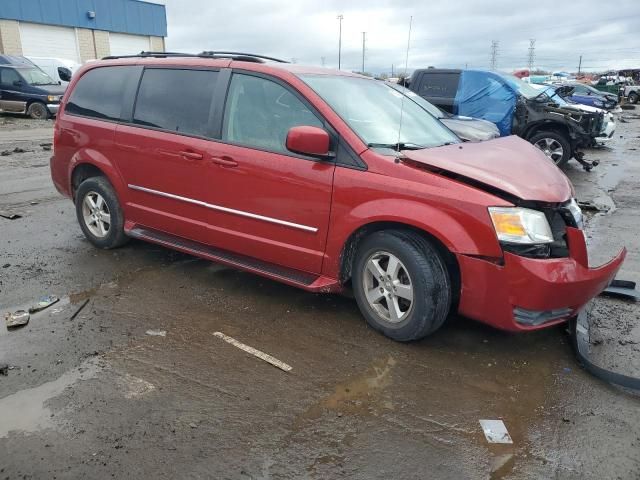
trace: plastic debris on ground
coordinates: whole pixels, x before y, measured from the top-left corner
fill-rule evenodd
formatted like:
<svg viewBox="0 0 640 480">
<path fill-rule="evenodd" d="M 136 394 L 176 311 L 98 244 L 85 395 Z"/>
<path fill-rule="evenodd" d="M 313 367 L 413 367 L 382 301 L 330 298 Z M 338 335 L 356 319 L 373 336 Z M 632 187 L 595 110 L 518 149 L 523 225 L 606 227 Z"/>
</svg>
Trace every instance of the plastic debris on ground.
<svg viewBox="0 0 640 480">
<path fill-rule="evenodd" d="M 58 297 L 52 295 L 48 295 L 40 298 L 38 302 L 35 306 L 29 308 L 29 313 L 32 314 L 40 311 L 45 309 L 59 301 Z"/>
<path fill-rule="evenodd" d="M 213 335 L 238 348 L 280 369 L 286 372 L 293 370 L 291 366 L 279 360 L 274 357 L 254 348 L 242 343 L 235 339 L 226 335 L 221 332 L 214 332 Z"/>
<path fill-rule="evenodd" d="M 146 335 L 153 336 L 158 336 L 165 337 L 166 335 L 166 331 L 164 330 L 147 330 L 146 333 Z"/>
<path fill-rule="evenodd" d="M 9 365 L 7 364 L 0 364 L 0 375 L 7 376 L 8 376 Z"/>
<path fill-rule="evenodd" d="M 70 320 L 74 320 L 79 314 L 86 306 L 89 303 L 90 299 L 88 298 L 79 306 L 75 312 L 71 315 Z"/>
<path fill-rule="evenodd" d="M 483 430 L 486 440 L 490 443 L 512 444 L 513 442 L 503 421 L 501 420 L 479 420 L 481 426 Z"/>
<path fill-rule="evenodd" d="M 2 217 L 11 220 L 17 219 L 21 218 L 21 215 L 6 211 L 0 211 L 0 217 Z"/>
<path fill-rule="evenodd" d="M 30 315 L 27 311 L 23 310 L 18 310 L 12 313 L 7 313 L 5 317 L 6 323 L 6 328 L 13 328 L 20 327 L 26 325 L 29 321 Z"/>
</svg>

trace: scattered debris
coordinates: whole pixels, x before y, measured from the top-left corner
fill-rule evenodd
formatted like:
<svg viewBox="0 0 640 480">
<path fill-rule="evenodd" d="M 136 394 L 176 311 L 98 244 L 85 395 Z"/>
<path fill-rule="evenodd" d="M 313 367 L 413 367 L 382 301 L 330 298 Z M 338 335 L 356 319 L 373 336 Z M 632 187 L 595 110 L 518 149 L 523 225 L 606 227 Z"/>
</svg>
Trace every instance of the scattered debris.
<svg viewBox="0 0 640 480">
<path fill-rule="evenodd" d="M 8 376 L 9 365 L 2 363 L 4 364 L 0 364 L 0 375 L 7 376 Z"/>
<path fill-rule="evenodd" d="M 198 426 L 194 423 L 192 422 L 188 424 L 192 429 L 196 429 Z"/>
<path fill-rule="evenodd" d="M 37 201 L 32 201 L 31 200 L 30 205 L 37 205 L 40 203 Z"/>
<path fill-rule="evenodd" d="M 486 439 L 489 443 L 493 443 L 512 444 L 513 442 L 503 421 L 501 420 L 479 420 L 480 424 L 482 428 Z"/>
<path fill-rule="evenodd" d="M 44 151 L 48 151 L 52 150 L 52 143 L 41 143 L 40 146 Z"/>
<path fill-rule="evenodd" d="M 20 327 L 26 325 L 29 321 L 30 315 L 27 311 L 23 310 L 18 310 L 12 313 L 7 313 L 5 317 L 6 323 L 6 328 L 13 328 Z"/>
<path fill-rule="evenodd" d="M 59 301 L 58 297 L 52 295 L 48 295 L 40 298 L 37 305 L 29 308 L 28 312 L 31 314 L 38 312 L 45 309 Z"/>
<path fill-rule="evenodd" d="M 592 202 L 578 202 L 578 206 L 583 210 L 587 211 L 604 212 L 609 211 L 606 209 L 604 209 L 597 205 Z"/>
<path fill-rule="evenodd" d="M 147 330 L 146 333 L 146 335 L 153 336 L 157 336 L 166 337 L 166 331 L 164 330 Z"/>
<path fill-rule="evenodd" d="M 21 215 L 6 211 L 0 211 L 0 217 L 3 217 L 7 219 L 12 220 L 16 219 L 21 218 Z"/>
<path fill-rule="evenodd" d="M 27 151 L 19 147 L 15 147 L 13 151 L 13 153 L 24 153 Z"/>
<path fill-rule="evenodd" d="M 286 372 L 293 370 L 291 366 L 267 354 L 247 345 L 240 342 L 233 338 L 226 335 L 221 332 L 214 332 L 213 335 L 250 354 L 255 356 L 272 365 Z"/>
<path fill-rule="evenodd" d="M 11 266 L 11 264 L 7 263 L 3 265 L 2 268 L 7 268 Z"/>
<path fill-rule="evenodd" d="M 3 150 L 5 151 L 0 152 L 0 156 L 7 156 L 11 155 L 12 152 L 8 150 Z"/>
<path fill-rule="evenodd" d="M 90 299 L 91 298 L 87 298 L 78 308 L 72 315 L 70 318 L 70 320 L 74 320 L 78 315 L 86 306 L 89 303 Z"/>
</svg>

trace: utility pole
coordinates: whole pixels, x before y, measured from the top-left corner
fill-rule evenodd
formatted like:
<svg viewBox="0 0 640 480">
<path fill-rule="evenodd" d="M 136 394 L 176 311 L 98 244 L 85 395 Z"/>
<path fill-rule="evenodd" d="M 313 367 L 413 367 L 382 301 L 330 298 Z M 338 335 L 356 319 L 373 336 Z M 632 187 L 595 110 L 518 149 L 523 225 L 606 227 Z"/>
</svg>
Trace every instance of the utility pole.
<svg viewBox="0 0 640 480">
<path fill-rule="evenodd" d="M 530 39 L 530 44 L 528 52 L 528 66 L 530 73 L 533 69 L 535 57 L 535 46 L 536 40 L 534 39 Z"/>
<path fill-rule="evenodd" d="M 362 72 L 360 73 L 364 74 L 365 70 L 365 58 L 366 32 L 362 32 Z"/>
<path fill-rule="evenodd" d="M 578 74 L 582 73 L 581 72 L 582 55 L 580 55 L 579 62 L 578 70 Z"/>
<path fill-rule="evenodd" d="M 496 70 L 497 64 L 498 51 L 499 47 L 499 42 L 495 40 L 493 40 L 491 44 L 491 48 L 490 67 L 491 70 Z"/>
<path fill-rule="evenodd" d="M 339 21 L 339 41 L 338 62 L 338 68 L 340 71 L 341 67 L 341 47 L 342 27 L 342 21 L 344 17 L 341 13 L 340 15 L 336 16 Z"/>
<path fill-rule="evenodd" d="M 324 67 L 325 67 L 326 61 L 326 57 L 322 56 L 321 57 L 321 66 Z"/>
</svg>

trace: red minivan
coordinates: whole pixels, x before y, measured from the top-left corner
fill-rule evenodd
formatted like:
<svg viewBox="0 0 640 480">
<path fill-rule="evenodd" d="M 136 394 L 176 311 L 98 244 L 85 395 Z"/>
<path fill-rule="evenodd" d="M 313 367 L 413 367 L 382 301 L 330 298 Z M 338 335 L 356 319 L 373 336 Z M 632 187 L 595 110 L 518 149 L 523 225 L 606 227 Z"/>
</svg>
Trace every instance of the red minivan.
<svg viewBox="0 0 640 480">
<path fill-rule="evenodd" d="M 386 83 L 346 72 L 295 65 L 256 55 L 207 52 L 199 55 L 150 53 L 128 58 L 110 58 L 86 65 L 75 75 L 63 99 L 55 126 L 54 154 L 50 165 L 56 189 L 74 201 L 80 226 L 90 242 L 101 249 L 122 246 L 131 236 L 232 266 L 314 292 L 338 292 L 351 287 L 363 316 L 373 328 L 398 341 L 416 340 L 438 329 L 452 312 L 510 331 L 534 330 L 568 320 L 611 282 L 625 257 L 624 249 L 605 266 L 589 268 L 581 215 L 568 178 L 536 148 L 515 136 L 478 143 L 464 143 L 421 106 L 414 93 L 391 88 Z"/>
</svg>

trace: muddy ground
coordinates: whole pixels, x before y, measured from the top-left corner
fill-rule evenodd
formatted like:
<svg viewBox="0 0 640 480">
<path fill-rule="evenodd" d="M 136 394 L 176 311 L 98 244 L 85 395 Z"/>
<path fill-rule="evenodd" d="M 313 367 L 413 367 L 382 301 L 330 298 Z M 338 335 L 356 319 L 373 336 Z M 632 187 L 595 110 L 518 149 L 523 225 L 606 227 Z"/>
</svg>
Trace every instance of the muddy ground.
<svg viewBox="0 0 640 480">
<path fill-rule="evenodd" d="M 8 376 L 0 376 L 0 478 L 143 478 L 296 479 L 303 478 L 398 479 L 484 479 L 489 478 L 640 479 L 640 397 L 592 377 L 577 365 L 564 326 L 522 335 L 506 334 L 463 318 L 451 318 L 441 331 L 420 343 L 397 344 L 368 329 L 351 298 L 311 294 L 136 240 L 115 251 L 98 251 L 85 240 L 76 221 L 73 205 L 58 195 L 50 181 L 48 165 L 52 123 L 0 116 L 0 154 L 0 194 L 0 210 L 18 213 L 22 218 L 10 220 L 0 217 L 0 309 L 2 313 L 30 306 L 46 293 L 60 296 L 61 302 L 33 316 L 28 326 L 10 333 L 0 324 L 0 362 L 9 364 Z M 573 162 L 566 170 L 575 184 L 579 199 L 610 209 L 609 213 L 589 213 L 588 235 L 594 264 L 605 262 L 621 244 L 630 250 L 619 277 L 640 281 L 640 157 L 640 119 L 620 123 L 610 148 L 588 151 L 587 158 L 602 161 L 590 174 Z M 600 364 L 626 374 L 640 376 L 640 327 L 638 306 L 620 301 L 600 298 L 591 305 L 592 355 Z M 218 330 L 292 365 L 293 370 L 287 374 L 213 336 Z M 513 445 L 487 444 L 479 424 L 479 419 L 503 419 L 513 439 Z M 166 336 L 148 335 L 149 330 L 166 331 Z M 72 315 L 88 300 L 74 320 Z"/>
</svg>

